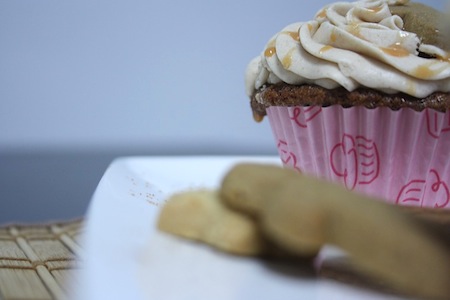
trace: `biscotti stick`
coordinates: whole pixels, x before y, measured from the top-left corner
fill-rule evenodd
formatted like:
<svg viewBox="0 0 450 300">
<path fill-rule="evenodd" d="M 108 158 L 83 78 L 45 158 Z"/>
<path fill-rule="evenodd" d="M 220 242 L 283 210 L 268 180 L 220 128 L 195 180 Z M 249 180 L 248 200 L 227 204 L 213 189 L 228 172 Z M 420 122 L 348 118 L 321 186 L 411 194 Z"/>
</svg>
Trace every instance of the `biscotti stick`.
<svg viewBox="0 0 450 300">
<path fill-rule="evenodd" d="M 296 175 L 296 171 L 289 169 L 283 169 L 278 166 L 272 165 L 263 165 L 248 163 L 242 163 L 235 166 L 223 177 L 220 192 L 220 196 L 225 202 L 230 207 L 237 210 L 254 216 L 258 215 L 261 208 L 261 204 L 264 199 L 269 199 L 272 192 L 279 190 L 279 185 L 283 183 L 283 180 Z"/>
<path fill-rule="evenodd" d="M 236 165 L 226 174 L 222 180 L 221 188 L 219 191 L 221 199 L 230 207 L 234 209 L 254 216 L 258 215 L 261 208 L 262 199 L 270 198 L 270 194 L 279 188 L 285 178 L 298 175 L 298 172 L 288 168 L 280 168 L 279 166 L 266 164 L 241 163 Z M 403 212 L 418 218 L 443 225 L 448 224 L 450 227 L 450 210 L 421 207 L 405 206 L 394 205 Z"/>
<path fill-rule="evenodd" d="M 443 243 L 433 237 L 419 222 L 387 204 L 346 190 L 342 187 L 307 177 L 282 168 L 276 171 L 272 166 L 255 165 L 237 166 L 229 172 L 224 179 L 221 194 L 224 201 L 238 210 L 241 202 L 238 196 L 232 199 L 226 195 L 240 195 L 244 212 L 251 207 L 260 207 L 252 212 L 257 215 L 265 234 L 280 245 L 294 251 L 304 251 L 305 247 L 317 247 L 324 244 L 335 244 L 349 253 L 356 264 L 364 271 L 372 276 L 384 279 L 396 288 L 410 294 L 436 298 L 446 298 L 450 293 L 450 252 Z M 266 187 L 269 180 L 275 189 L 267 192 Z M 242 181 L 241 174 L 245 174 L 246 180 Z"/>
<path fill-rule="evenodd" d="M 248 214 L 244 214 L 232 209 L 219 199 L 219 195 L 217 191 L 202 189 L 204 190 L 193 190 L 177 193 L 171 196 L 161 210 L 157 225 L 160 230 L 164 232 L 188 239 L 195 240 L 207 244 L 220 250 L 226 252 L 239 255 L 252 256 L 258 256 L 273 259 L 291 260 L 300 263 L 310 264 L 315 256 L 318 254 L 319 248 L 308 249 L 308 251 L 297 251 L 294 253 L 278 247 L 269 240 L 265 238 L 261 232 L 260 227 L 256 219 Z"/>
<path fill-rule="evenodd" d="M 267 204 L 263 212 L 262 225 L 272 238 L 289 234 L 299 243 L 312 240 L 315 233 L 318 240 L 326 243 L 336 245 L 348 252 L 361 270 L 375 277 L 385 279 L 395 287 L 413 295 L 442 298 L 446 295 L 450 295 L 450 252 L 423 227 L 417 222 L 384 203 L 373 199 L 368 199 L 337 186 L 333 185 L 328 186 L 304 177 L 300 180 L 292 180 L 283 187 L 277 197 L 279 205 L 273 201 Z M 300 199 L 293 203 L 289 199 Z M 278 242 L 288 242 L 279 238 Z"/>
<path fill-rule="evenodd" d="M 265 252 L 265 244 L 260 234 L 259 229 L 253 219 L 246 215 L 238 213 L 228 208 L 218 199 L 218 195 L 215 191 L 205 190 L 197 190 L 193 191 L 181 192 L 170 197 L 162 209 L 158 221 L 158 228 L 163 231 L 186 238 L 203 242 L 224 251 L 240 255 L 259 255 Z"/>
</svg>

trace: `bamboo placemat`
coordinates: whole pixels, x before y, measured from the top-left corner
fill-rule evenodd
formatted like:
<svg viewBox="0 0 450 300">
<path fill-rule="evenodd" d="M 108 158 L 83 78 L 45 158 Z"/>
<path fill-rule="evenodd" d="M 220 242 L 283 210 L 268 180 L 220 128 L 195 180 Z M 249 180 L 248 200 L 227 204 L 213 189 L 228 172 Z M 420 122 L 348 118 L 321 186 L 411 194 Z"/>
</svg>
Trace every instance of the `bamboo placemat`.
<svg viewBox="0 0 450 300">
<path fill-rule="evenodd" d="M 69 287 L 77 277 L 75 274 L 78 268 L 76 257 L 82 250 L 78 242 L 80 236 L 83 230 L 83 220 L 73 220 L 65 222 L 37 225 L 23 225 L 13 224 L 0 227 L 0 299 L 8 300 L 27 299 L 31 300 L 40 299 L 66 299 L 69 292 Z"/>
<path fill-rule="evenodd" d="M 79 262 L 76 258 L 82 251 L 79 241 L 80 237 L 83 232 L 83 219 L 35 225 L 13 224 L 0 226 L 0 300 L 26 300 L 67 299 L 71 286 L 77 286 L 77 272 L 80 268 Z M 319 276 L 350 284 L 387 292 L 391 294 L 397 294 L 381 282 L 369 279 L 353 268 L 351 262 L 344 260 L 329 261 L 323 265 Z M 450 216 L 448 211 L 442 211 L 438 214 L 434 213 L 426 214 L 421 213 L 422 218 L 432 220 L 445 226 L 446 229 L 450 228 Z"/>
</svg>

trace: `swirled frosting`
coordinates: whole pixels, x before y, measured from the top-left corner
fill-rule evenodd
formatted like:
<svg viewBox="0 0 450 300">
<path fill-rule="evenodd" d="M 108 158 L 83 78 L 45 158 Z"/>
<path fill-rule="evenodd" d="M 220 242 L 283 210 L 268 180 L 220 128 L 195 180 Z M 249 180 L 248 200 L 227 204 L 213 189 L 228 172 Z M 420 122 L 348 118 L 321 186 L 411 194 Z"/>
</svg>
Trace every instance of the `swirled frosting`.
<svg viewBox="0 0 450 300">
<path fill-rule="evenodd" d="M 399 15 L 392 14 L 390 7 L 408 5 L 408 0 L 401 1 L 387 0 L 363 0 L 354 2 L 339 2 L 326 6 L 318 12 L 313 20 L 291 24 L 271 38 L 261 54 L 250 62 L 246 71 L 246 89 L 249 96 L 265 85 L 283 82 L 294 85 L 313 84 L 329 89 L 343 87 L 350 92 L 362 86 L 387 93 L 395 93 L 402 92 L 418 98 L 425 97 L 436 91 L 450 92 L 450 56 L 447 49 L 426 43 L 416 33 L 405 30 L 404 21 Z"/>
</svg>

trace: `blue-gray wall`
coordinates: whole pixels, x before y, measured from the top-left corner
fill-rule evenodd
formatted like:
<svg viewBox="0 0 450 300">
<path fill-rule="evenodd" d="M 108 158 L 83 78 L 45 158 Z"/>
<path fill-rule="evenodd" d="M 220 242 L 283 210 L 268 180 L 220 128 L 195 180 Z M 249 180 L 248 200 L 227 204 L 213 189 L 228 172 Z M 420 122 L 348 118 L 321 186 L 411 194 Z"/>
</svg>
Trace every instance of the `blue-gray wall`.
<svg viewBox="0 0 450 300">
<path fill-rule="evenodd" d="M 104 0 L 50 1 L 0 0 L 0 222 L 20 220 L 28 221 L 64 218 L 83 214 L 98 180 L 111 159 L 117 156 L 140 154 L 146 155 L 223 154 L 266 154 L 275 153 L 267 120 L 259 125 L 253 121 L 244 90 L 244 70 L 248 61 L 260 52 L 270 36 L 289 23 L 310 19 L 327 1 L 280 0 L 276 1 L 235 0 L 207 1 L 108 1 Z M 431 5 L 442 9 L 447 1 L 427 1 Z"/>
</svg>

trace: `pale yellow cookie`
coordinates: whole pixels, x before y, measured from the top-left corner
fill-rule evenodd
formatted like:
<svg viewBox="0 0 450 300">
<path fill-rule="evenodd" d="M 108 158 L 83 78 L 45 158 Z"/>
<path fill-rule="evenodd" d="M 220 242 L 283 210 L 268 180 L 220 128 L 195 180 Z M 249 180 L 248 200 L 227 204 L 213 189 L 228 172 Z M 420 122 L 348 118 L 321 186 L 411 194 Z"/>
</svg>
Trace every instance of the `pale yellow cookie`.
<svg viewBox="0 0 450 300">
<path fill-rule="evenodd" d="M 178 193 L 169 198 L 167 202 L 163 207 L 158 220 L 158 228 L 163 231 L 189 239 L 200 241 L 227 252 L 240 255 L 259 255 L 265 252 L 265 243 L 261 235 L 258 227 L 253 218 L 230 209 L 221 202 L 216 191 L 206 190 L 197 190 Z"/>
</svg>

